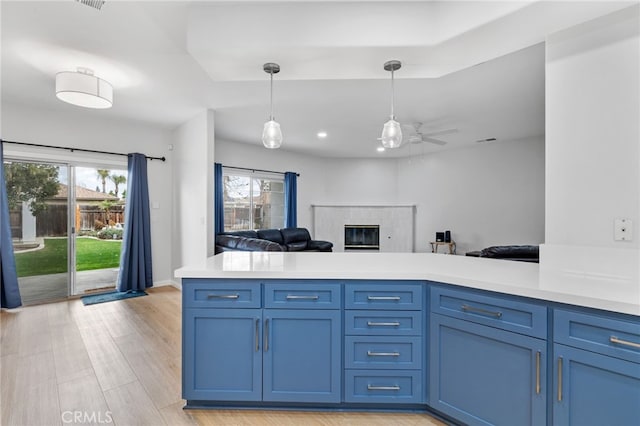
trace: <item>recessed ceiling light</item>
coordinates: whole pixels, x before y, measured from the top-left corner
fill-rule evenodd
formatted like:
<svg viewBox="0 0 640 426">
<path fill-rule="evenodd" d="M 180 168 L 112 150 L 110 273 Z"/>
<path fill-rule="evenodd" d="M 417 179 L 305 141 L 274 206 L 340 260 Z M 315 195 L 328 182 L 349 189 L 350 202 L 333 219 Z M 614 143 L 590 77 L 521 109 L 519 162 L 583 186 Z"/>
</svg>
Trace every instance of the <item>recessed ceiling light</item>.
<svg viewBox="0 0 640 426">
<path fill-rule="evenodd" d="M 321 131 L 317 133 L 317 137 L 322 139 L 327 137 L 327 132 L 323 131 Z"/>
<path fill-rule="evenodd" d="M 385 150 L 385 148 L 381 146 L 377 148 L 377 151 L 380 152 L 384 152 Z"/>
</svg>

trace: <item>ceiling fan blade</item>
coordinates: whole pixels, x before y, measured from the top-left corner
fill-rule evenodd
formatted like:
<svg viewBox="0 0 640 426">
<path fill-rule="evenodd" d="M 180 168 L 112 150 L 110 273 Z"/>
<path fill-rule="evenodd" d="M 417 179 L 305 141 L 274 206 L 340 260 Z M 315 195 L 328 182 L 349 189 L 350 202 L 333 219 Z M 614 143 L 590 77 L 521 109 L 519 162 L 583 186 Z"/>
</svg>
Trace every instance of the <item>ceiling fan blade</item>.
<svg viewBox="0 0 640 426">
<path fill-rule="evenodd" d="M 442 145 L 446 145 L 447 143 L 448 142 L 437 139 L 429 137 L 424 137 L 423 136 L 422 141 L 426 142 L 431 143 L 442 146 Z"/>
<path fill-rule="evenodd" d="M 452 129 L 447 129 L 435 132 L 423 133 L 422 133 L 424 137 L 439 136 L 451 134 L 459 132 L 460 131 L 456 128 L 450 128 Z"/>
</svg>

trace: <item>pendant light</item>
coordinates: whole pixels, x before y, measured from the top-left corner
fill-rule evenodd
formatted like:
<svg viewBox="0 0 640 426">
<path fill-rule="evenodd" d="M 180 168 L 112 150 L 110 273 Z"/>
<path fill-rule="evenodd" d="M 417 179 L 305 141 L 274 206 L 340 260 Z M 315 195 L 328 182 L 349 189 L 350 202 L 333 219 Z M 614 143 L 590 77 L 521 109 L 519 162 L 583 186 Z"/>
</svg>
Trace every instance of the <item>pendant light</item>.
<svg viewBox="0 0 640 426">
<path fill-rule="evenodd" d="M 275 63 L 266 63 L 263 67 L 264 71 L 270 74 L 270 113 L 269 120 L 264 125 L 262 140 L 263 144 L 266 148 L 273 149 L 280 148 L 283 138 L 279 123 L 274 120 L 273 113 L 273 74 L 280 72 L 280 66 Z"/>
<path fill-rule="evenodd" d="M 384 63 L 384 69 L 391 72 L 391 87 L 392 91 L 391 102 L 391 113 L 390 118 L 384 125 L 381 138 L 382 145 L 386 148 L 399 148 L 402 142 L 402 133 L 400 123 L 395 120 L 394 109 L 394 71 L 395 71 L 401 68 L 401 62 L 397 60 L 392 60 Z"/>
</svg>

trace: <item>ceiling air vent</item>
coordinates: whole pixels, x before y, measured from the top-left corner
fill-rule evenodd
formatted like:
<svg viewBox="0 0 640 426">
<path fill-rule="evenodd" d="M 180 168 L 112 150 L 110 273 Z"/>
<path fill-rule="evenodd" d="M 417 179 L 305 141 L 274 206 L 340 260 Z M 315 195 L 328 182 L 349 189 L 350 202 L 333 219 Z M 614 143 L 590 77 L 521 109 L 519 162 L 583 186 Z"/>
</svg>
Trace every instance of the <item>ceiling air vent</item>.
<svg viewBox="0 0 640 426">
<path fill-rule="evenodd" d="M 490 138 L 482 139 L 476 141 L 476 143 L 483 143 L 496 141 L 497 139 L 493 137 Z"/>
<path fill-rule="evenodd" d="M 105 0 L 75 0 L 78 2 L 85 5 L 89 6 L 98 10 L 102 10 L 101 9 L 105 2 Z"/>
</svg>

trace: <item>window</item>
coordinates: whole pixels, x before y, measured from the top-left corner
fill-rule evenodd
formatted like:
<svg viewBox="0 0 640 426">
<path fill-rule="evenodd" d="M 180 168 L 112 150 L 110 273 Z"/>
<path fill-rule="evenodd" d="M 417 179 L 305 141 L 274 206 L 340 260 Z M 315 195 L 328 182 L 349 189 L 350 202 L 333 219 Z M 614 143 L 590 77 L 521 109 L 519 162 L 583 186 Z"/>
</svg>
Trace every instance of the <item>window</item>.
<svg viewBox="0 0 640 426">
<path fill-rule="evenodd" d="M 233 171 L 223 170 L 224 223 L 224 231 L 232 231 L 253 229 L 284 228 L 284 177 L 279 175 L 272 175 L 253 173 L 243 174 Z"/>
</svg>

